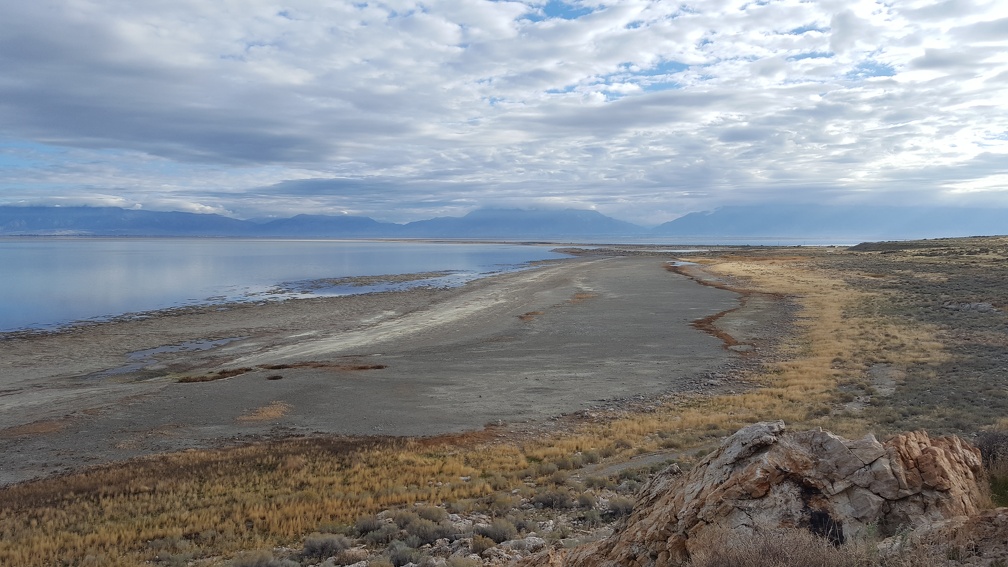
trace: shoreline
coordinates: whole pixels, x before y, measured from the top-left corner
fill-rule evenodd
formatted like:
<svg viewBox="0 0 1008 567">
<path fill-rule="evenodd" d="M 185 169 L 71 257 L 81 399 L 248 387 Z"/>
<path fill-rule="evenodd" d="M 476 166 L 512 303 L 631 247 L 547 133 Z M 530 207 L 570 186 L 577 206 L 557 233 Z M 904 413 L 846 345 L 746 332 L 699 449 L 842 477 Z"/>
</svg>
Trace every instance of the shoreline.
<svg viewBox="0 0 1008 567">
<path fill-rule="evenodd" d="M 736 293 L 704 286 L 664 268 L 665 256 L 589 257 L 546 262 L 532 269 L 495 275 L 451 289 L 420 289 L 273 303 L 175 310 L 154 317 L 74 328 L 61 333 L 5 338 L 0 363 L 0 455 L 0 485 L 153 454 L 196 448 L 216 448 L 261 439 L 320 435 L 383 436 L 425 436 L 474 432 L 492 423 L 535 428 L 561 416 L 653 398 L 720 387 L 748 357 L 692 326 L 700 318 L 729 310 L 737 320 L 772 319 L 775 305 L 761 304 L 739 314 Z M 206 349 L 156 353 L 149 367 L 104 375 L 100 373 L 120 367 L 129 353 L 192 341 L 224 341 L 228 343 Z M 235 369 L 245 370 L 216 380 L 182 380 Z M 750 332 L 753 343 L 768 326 Z"/>
</svg>

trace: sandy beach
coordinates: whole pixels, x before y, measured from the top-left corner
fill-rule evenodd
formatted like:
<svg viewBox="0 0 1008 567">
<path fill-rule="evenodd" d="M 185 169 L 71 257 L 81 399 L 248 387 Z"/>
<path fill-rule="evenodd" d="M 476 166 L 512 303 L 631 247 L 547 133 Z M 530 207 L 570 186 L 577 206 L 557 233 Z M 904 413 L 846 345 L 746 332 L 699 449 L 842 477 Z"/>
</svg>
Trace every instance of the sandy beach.
<svg viewBox="0 0 1008 567">
<path fill-rule="evenodd" d="M 776 306 L 770 300 L 740 302 L 739 294 L 705 285 L 666 269 L 669 256 L 583 257 L 541 264 L 533 269 L 489 277 L 456 289 L 415 289 L 411 291 L 171 310 L 146 317 L 78 327 L 51 334 L 10 334 L 3 337 L 0 353 L 0 483 L 4 484 L 152 453 L 219 446 L 276 437 L 324 434 L 365 435 L 432 435 L 480 429 L 489 424 L 532 424 L 577 411 L 715 386 L 768 335 Z M 733 336 L 732 349 L 717 335 L 694 328 L 692 322 L 727 311 L 715 324 Z"/>
</svg>

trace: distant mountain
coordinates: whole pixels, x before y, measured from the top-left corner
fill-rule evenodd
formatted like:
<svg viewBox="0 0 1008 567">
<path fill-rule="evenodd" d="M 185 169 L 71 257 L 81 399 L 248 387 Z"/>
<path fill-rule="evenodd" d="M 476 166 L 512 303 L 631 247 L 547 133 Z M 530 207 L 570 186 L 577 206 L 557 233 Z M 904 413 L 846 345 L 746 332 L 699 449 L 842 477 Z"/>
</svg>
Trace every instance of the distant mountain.
<svg viewBox="0 0 1008 567">
<path fill-rule="evenodd" d="M 652 235 L 666 237 L 678 236 L 732 238 L 780 237 L 789 238 L 838 238 L 860 240 L 899 240 L 925 238 L 982 235 L 1008 234 L 1008 211 L 1001 209 L 908 206 L 904 207 L 882 206 L 759 205 L 755 206 L 727 206 L 711 212 L 692 213 L 653 228 Z"/>
<path fill-rule="evenodd" d="M 808 238 L 853 241 L 898 240 L 939 237 L 1008 234 L 1008 209 L 917 207 L 873 207 L 794 205 L 727 206 L 711 212 L 691 213 L 650 230 L 588 210 L 479 209 L 461 217 L 444 217 L 402 224 L 380 222 L 368 217 L 305 215 L 267 221 L 245 221 L 212 214 L 149 211 L 104 207 L 36 207 L 0 206 L 0 235 L 184 236 L 264 237 L 283 238 L 449 238 L 527 240 L 559 240 L 675 238 Z"/>
<path fill-rule="evenodd" d="M 251 226 L 248 222 L 212 214 L 150 211 L 105 207 L 34 207 L 0 206 L 0 235 L 92 235 L 115 236 L 233 236 L 244 235 Z"/>
<path fill-rule="evenodd" d="M 402 234 L 409 237 L 440 238 L 566 238 L 591 237 L 638 236 L 648 233 L 646 229 L 640 226 L 608 217 L 596 211 L 571 209 L 561 210 L 478 209 L 462 217 L 443 217 L 409 223 L 404 226 Z"/>
<path fill-rule="evenodd" d="M 617 236 L 638 236 L 647 233 L 643 227 L 610 218 L 595 211 L 581 210 L 548 210 L 486 209 L 474 211 L 463 217 L 446 217 L 414 222 L 405 225 L 379 222 L 368 217 L 350 216 L 299 215 L 289 218 L 255 222 L 227 218 L 220 215 L 132 210 L 108 207 L 34 207 L 0 206 L 0 235 L 83 235 L 106 236 L 215 236 L 321 238 L 464 238 L 511 239 L 582 238 Z"/>
<path fill-rule="evenodd" d="M 390 223 L 383 223 L 368 217 L 343 215 L 339 216 L 311 215 L 298 215 L 294 217 L 275 220 L 259 225 L 255 235 L 266 236 L 291 237 L 336 237 L 347 238 L 388 237 L 397 236 L 402 229 L 402 225 Z"/>
</svg>

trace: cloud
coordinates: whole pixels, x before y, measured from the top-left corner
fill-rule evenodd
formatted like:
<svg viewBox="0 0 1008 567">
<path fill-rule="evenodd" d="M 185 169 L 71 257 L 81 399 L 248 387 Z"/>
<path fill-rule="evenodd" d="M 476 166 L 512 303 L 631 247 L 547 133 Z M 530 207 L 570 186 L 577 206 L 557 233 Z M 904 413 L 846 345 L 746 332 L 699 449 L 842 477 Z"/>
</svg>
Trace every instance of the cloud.
<svg viewBox="0 0 1008 567">
<path fill-rule="evenodd" d="M 249 216 L 343 210 L 396 222 L 465 211 L 475 207 L 569 203 L 635 221 L 658 223 L 691 211 L 765 199 L 819 201 L 862 199 L 884 202 L 913 187 L 922 202 L 967 197 L 962 187 L 982 187 L 983 199 L 1008 206 L 1008 192 L 1001 187 L 1008 144 L 1008 112 L 1000 101 L 1008 80 L 1008 12 L 997 0 L 877 2 L 717 1 L 687 4 L 627 0 L 611 3 L 564 1 L 396 0 L 384 3 L 250 0 L 240 6 L 198 1 L 57 0 L 7 3 L 0 11 L 0 153 L 2 202 L 114 202 Z"/>
</svg>

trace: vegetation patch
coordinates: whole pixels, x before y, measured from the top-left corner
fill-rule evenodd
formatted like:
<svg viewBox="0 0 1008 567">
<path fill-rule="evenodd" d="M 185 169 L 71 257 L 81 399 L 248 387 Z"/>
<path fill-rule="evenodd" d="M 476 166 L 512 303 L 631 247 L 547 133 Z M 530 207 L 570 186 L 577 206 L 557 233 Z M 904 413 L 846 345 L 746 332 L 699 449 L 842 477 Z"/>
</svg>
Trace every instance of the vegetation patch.
<svg viewBox="0 0 1008 567">
<path fill-rule="evenodd" d="M 257 408 L 238 417 L 236 420 L 242 423 L 250 423 L 276 420 L 282 418 L 292 408 L 289 404 L 278 401 L 273 401 L 270 404 Z"/>
</svg>

